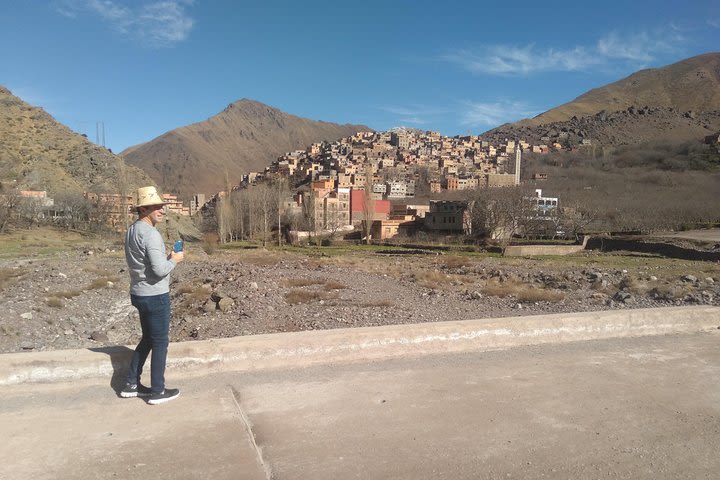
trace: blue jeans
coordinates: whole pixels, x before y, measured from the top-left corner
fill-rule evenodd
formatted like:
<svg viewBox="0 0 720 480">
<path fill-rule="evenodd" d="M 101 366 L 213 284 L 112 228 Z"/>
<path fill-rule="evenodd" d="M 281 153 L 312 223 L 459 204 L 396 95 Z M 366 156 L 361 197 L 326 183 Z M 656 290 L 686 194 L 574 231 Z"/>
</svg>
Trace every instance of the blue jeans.
<svg viewBox="0 0 720 480">
<path fill-rule="evenodd" d="M 151 296 L 143 296 L 131 295 L 131 304 L 138 309 L 142 331 L 142 337 L 135 350 L 131 362 L 127 382 L 131 384 L 140 384 L 140 379 L 145 361 L 152 350 L 151 363 L 151 393 L 161 393 L 165 387 L 164 377 L 169 340 L 170 304 L 169 293 Z"/>
</svg>

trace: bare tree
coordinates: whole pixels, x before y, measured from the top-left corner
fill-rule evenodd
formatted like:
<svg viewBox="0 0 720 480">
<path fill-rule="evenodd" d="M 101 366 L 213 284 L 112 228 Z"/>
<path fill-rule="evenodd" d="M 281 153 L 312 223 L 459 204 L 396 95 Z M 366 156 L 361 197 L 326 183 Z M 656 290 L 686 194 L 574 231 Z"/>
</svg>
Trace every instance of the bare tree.
<svg viewBox="0 0 720 480">
<path fill-rule="evenodd" d="M 520 187 L 506 187 L 504 188 L 485 188 L 474 190 L 470 200 L 473 204 L 471 210 L 473 230 L 475 235 L 489 237 L 497 239 L 504 251 L 514 235 L 522 231 L 536 214 L 535 205 L 527 189 Z"/>
<path fill-rule="evenodd" d="M 367 245 L 371 243 L 371 231 L 375 213 L 375 201 L 372 195 L 373 176 L 370 168 L 366 164 L 365 173 L 365 186 L 363 204 L 363 231 Z"/>
<path fill-rule="evenodd" d="M 249 204 L 252 214 L 257 220 L 258 230 L 262 240 L 263 247 L 266 247 L 275 213 L 277 208 L 277 195 L 273 188 L 268 183 L 262 182 L 249 188 Z"/>
<path fill-rule="evenodd" d="M 64 214 L 66 228 L 87 230 L 91 221 L 93 208 L 92 203 L 81 195 L 67 193 L 55 196 L 55 204 Z"/>
<path fill-rule="evenodd" d="M 19 197 L 16 192 L 10 192 L 5 194 L 0 194 L 0 233 L 4 233 L 13 225 L 16 208 L 18 203 Z"/>
<path fill-rule="evenodd" d="M 289 196 L 289 184 L 287 178 L 283 177 L 278 177 L 273 183 L 277 211 L 278 246 L 282 246 L 282 218 L 285 212 L 284 206 Z"/>
<path fill-rule="evenodd" d="M 317 203 L 322 201 L 316 197 L 312 191 L 308 191 L 303 194 L 302 213 L 303 220 L 302 225 L 302 229 L 308 232 L 311 237 L 316 237 L 318 231 L 322 225 L 319 225 L 319 220 L 317 217 Z"/>
</svg>

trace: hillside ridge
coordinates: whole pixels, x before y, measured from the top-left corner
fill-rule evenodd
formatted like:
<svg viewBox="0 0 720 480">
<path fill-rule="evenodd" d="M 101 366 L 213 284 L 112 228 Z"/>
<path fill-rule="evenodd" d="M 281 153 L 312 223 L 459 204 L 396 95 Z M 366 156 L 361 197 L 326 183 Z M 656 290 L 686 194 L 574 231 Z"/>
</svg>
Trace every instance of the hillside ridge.
<svg viewBox="0 0 720 480">
<path fill-rule="evenodd" d="M 176 192 L 182 197 L 186 198 L 196 193 L 212 194 L 238 182 L 241 176 L 252 171 L 262 171 L 281 155 L 292 150 L 307 148 L 310 144 L 325 141 L 332 141 L 371 129 L 363 125 L 339 124 L 311 120 L 289 114 L 255 100 L 243 98 L 230 104 L 217 114 L 205 120 L 171 130 L 148 142 L 127 149 L 120 154 L 127 162 L 144 170 L 158 182 L 164 190 Z"/>
</svg>

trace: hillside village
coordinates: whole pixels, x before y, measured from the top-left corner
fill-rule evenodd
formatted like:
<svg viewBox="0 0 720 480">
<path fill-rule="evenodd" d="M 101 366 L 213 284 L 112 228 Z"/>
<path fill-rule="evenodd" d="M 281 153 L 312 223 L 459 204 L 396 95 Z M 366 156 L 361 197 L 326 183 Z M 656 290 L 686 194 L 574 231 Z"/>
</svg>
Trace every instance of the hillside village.
<svg viewBox="0 0 720 480">
<path fill-rule="evenodd" d="M 297 192 L 287 207 L 298 214 L 311 212 L 313 230 L 329 232 L 349 230 L 371 221 L 370 236 L 375 239 L 387 239 L 399 234 L 410 235 L 420 230 L 448 233 L 470 233 L 472 226 L 466 210 L 467 202 L 430 200 L 434 196 L 447 192 L 492 187 L 516 186 L 520 184 L 520 165 L 523 152 L 546 153 L 564 148 L 560 143 L 532 145 L 524 141 L 507 140 L 501 145 L 493 145 L 478 136 L 445 137 L 436 132 L 400 128 L 385 132 L 362 132 L 335 142 L 316 143 L 303 150 L 290 152 L 280 157 L 262 172 L 250 173 L 244 177 L 239 188 L 251 186 L 263 179 L 288 178 Z M 544 196 L 537 190 L 532 202 L 543 212 L 558 206 L 558 198 Z M 542 179 L 545 175 L 538 173 L 533 178 Z M 365 197 L 367 191 L 371 197 L 372 205 Z M 219 192 L 218 197 L 226 196 L 227 192 Z"/>
<path fill-rule="evenodd" d="M 289 215 L 311 217 L 304 232 L 293 231 L 293 241 L 304 236 L 351 231 L 362 226 L 372 238 L 381 240 L 400 235 L 411 235 L 421 230 L 444 233 L 470 233 L 473 227 L 466 210 L 467 202 L 430 200 L 434 196 L 447 192 L 492 187 L 516 186 L 520 184 L 520 165 L 523 152 L 543 153 L 564 148 L 559 143 L 534 145 L 521 141 L 506 140 L 502 145 L 493 145 L 478 136 L 445 137 L 436 132 L 400 128 L 385 132 L 361 132 L 334 142 L 314 143 L 304 150 L 296 150 L 282 155 L 262 172 L 250 172 L 232 190 L 238 191 L 254 187 L 267 181 L 287 179 L 290 187 L 286 200 L 277 207 Z M 103 219 L 112 229 L 121 230 L 133 217 L 133 199 L 131 194 L 85 192 L 84 199 L 95 206 L 95 221 Z M 176 194 L 168 193 L 163 194 L 169 212 L 184 216 L 216 215 L 216 203 L 233 192 L 222 191 L 208 197 L 201 193 L 195 194 L 187 206 Z M 558 198 L 544 197 L 538 189 L 532 201 L 543 213 L 558 206 Z M 53 207 L 45 192 L 21 191 L 20 196 L 30 198 L 43 198 L 45 207 Z M 61 220 L 64 212 L 50 208 L 47 213 Z M 535 179 L 544 179 L 544 174 L 534 174 Z"/>
</svg>

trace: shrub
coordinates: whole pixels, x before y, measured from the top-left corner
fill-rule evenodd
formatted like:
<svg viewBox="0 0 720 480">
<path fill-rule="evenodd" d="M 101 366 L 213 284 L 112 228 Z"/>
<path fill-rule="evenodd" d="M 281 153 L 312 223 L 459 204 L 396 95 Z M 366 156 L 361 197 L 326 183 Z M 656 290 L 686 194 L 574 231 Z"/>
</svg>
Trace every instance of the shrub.
<svg viewBox="0 0 720 480">
<path fill-rule="evenodd" d="M 210 232 L 203 235 L 202 246 L 203 251 L 208 255 L 212 255 L 216 250 L 219 240 L 218 235 L 214 232 Z"/>
<path fill-rule="evenodd" d="M 330 280 L 332 281 L 327 281 L 324 286 L 325 290 L 337 290 L 349 288 L 346 285 L 340 282 L 334 281 Z"/>
<path fill-rule="evenodd" d="M 52 296 L 47 298 L 45 303 L 49 306 L 55 308 L 61 308 L 65 305 L 62 299 L 54 296 Z"/>
<path fill-rule="evenodd" d="M 293 305 L 303 303 L 308 303 L 320 299 L 321 297 L 320 293 L 311 291 L 296 289 L 294 289 L 285 294 L 285 298 L 288 304 Z"/>
<path fill-rule="evenodd" d="M 461 256 L 448 256 L 442 259 L 442 263 L 448 268 L 455 269 L 453 268 L 469 267 L 473 265 L 473 261 L 470 258 Z"/>
<path fill-rule="evenodd" d="M 441 272 L 435 271 L 428 271 L 424 270 L 412 275 L 413 280 L 418 283 L 418 285 L 428 288 L 437 288 L 443 285 L 446 285 L 452 281 L 451 277 Z"/>
<path fill-rule="evenodd" d="M 19 270 L 8 268 L 0 268 L 0 290 L 4 289 L 14 282 L 16 279 L 24 274 L 24 270 Z"/>
<path fill-rule="evenodd" d="M 101 277 L 93 280 L 88 287 L 90 289 L 100 289 L 108 287 L 108 283 L 113 282 L 111 283 L 115 283 L 119 280 L 115 277 Z"/>
</svg>

